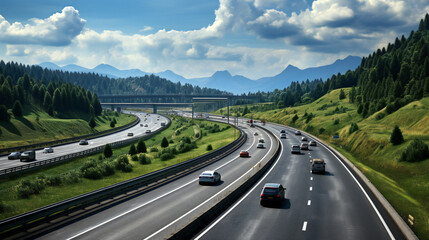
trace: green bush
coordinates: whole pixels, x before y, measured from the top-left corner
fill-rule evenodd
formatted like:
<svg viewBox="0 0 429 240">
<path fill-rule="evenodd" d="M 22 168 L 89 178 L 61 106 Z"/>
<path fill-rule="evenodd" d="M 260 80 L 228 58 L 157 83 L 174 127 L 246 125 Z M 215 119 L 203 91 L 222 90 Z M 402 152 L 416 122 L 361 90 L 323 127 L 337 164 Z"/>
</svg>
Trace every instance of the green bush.
<svg viewBox="0 0 429 240">
<path fill-rule="evenodd" d="M 137 155 L 133 155 L 131 158 L 132 161 L 138 161 L 139 160 Z"/>
<path fill-rule="evenodd" d="M 50 176 L 46 177 L 45 181 L 46 185 L 51 186 L 57 186 L 61 185 L 62 181 L 62 180 L 61 176 L 57 176 L 59 175 L 55 176 Z"/>
<path fill-rule="evenodd" d="M 299 118 L 297 114 L 295 114 L 291 121 L 293 122 L 291 123 L 295 123 Z"/>
<path fill-rule="evenodd" d="M 335 119 L 333 123 L 334 125 L 338 125 L 340 121 L 339 119 Z"/>
<path fill-rule="evenodd" d="M 318 132 L 319 130 L 319 134 L 323 134 L 326 130 L 322 127 L 323 128 L 319 128 Z"/>
<path fill-rule="evenodd" d="M 422 140 L 418 139 L 414 139 L 411 143 L 404 151 L 401 155 L 399 161 L 414 162 L 416 162 L 424 160 L 428 158 L 429 156 L 429 150 L 428 145 L 423 142 Z"/>
<path fill-rule="evenodd" d="M 74 170 L 75 171 L 71 171 L 64 173 L 60 176 L 62 183 L 67 184 L 77 183 L 79 182 L 82 175 L 80 171 Z"/>
<path fill-rule="evenodd" d="M 28 180 L 21 180 L 16 187 L 17 193 L 19 198 L 28 198 L 32 195 L 35 194 L 39 194 L 45 187 L 43 182 L 41 178 L 36 178 L 36 179 L 32 181 Z"/>
<path fill-rule="evenodd" d="M 404 140 L 402 133 L 399 127 L 397 126 L 396 125 L 392 132 L 391 136 L 390 141 L 393 145 L 397 145 L 401 144 Z"/>
<path fill-rule="evenodd" d="M 209 151 L 213 150 L 213 148 L 211 144 L 207 145 L 207 146 L 206 150 Z"/>
<path fill-rule="evenodd" d="M 174 142 L 173 139 L 170 139 L 169 142 L 171 144 L 175 143 Z"/>
<path fill-rule="evenodd" d="M 159 152 L 158 148 L 154 147 L 151 147 L 150 150 L 150 152 Z"/>
<path fill-rule="evenodd" d="M 149 158 L 144 154 L 140 154 L 139 157 L 139 163 L 142 164 L 149 164 L 151 163 L 151 159 Z"/>
<path fill-rule="evenodd" d="M 160 155 L 161 162 L 162 161 L 166 161 L 171 159 L 174 158 L 174 154 L 170 153 L 164 153 Z"/>
<path fill-rule="evenodd" d="M 101 169 L 96 166 L 94 167 L 90 167 L 86 169 L 82 172 L 83 177 L 85 178 L 92 179 L 101 179 L 103 176 Z"/>
<path fill-rule="evenodd" d="M 129 162 L 128 157 L 127 155 L 120 155 L 115 161 L 115 168 L 124 172 L 128 172 L 133 171 L 129 169 L 133 167 L 132 166 Z"/>
<path fill-rule="evenodd" d="M 103 176 L 109 176 L 114 174 L 115 172 L 115 167 L 113 163 L 109 162 L 105 162 L 98 165 L 101 172 Z"/>
</svg>

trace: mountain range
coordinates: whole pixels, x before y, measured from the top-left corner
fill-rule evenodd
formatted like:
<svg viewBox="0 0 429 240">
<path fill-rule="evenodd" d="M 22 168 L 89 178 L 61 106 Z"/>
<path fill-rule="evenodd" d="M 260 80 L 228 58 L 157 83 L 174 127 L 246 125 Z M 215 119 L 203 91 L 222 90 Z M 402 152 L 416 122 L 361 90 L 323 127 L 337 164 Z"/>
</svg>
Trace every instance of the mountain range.
<svg viewBox="0 0 429 240">
<path fill-rule="evenodd" d="M 227 70 L 215 72 L 211 77 L 193 78 L 188 79 L 169 70 L 156 73 L 145 72 L 138 69 L 120 70 L 110 65 L 105 64 L 101 64 L 92 69 L 86 68 L 73 64 L 66 65 L 61 67 L 51 62 L 45 62 L 38 65 L 52 70 L 59 70 L 73 72 L 92 72 L 112 78 L 118 78 L 137 77 L 152 74 L 156 75 L 174 82 L 188 83 L 202 87 L 214 88 L 230 92 L 236 94 L 261 91 L 271 91 L 275 89 L 282 89 L 290 85 L 294 81 L 301 81 L 317 79 L 321 79 L 325 80 L 335 74 L 341 73 L 343 74 L 349 70 L 354 70 L 361 62 L 361 57 L 349 56 L 343 59 L 340 59 L 329 65 L 300 69 L 292 65 L 288 65 L 282 72 L 274 76 L 269 77 L 265 77 L 255 80 L 250 79 L 240 75 L 231 75 Z"/>
</svg>

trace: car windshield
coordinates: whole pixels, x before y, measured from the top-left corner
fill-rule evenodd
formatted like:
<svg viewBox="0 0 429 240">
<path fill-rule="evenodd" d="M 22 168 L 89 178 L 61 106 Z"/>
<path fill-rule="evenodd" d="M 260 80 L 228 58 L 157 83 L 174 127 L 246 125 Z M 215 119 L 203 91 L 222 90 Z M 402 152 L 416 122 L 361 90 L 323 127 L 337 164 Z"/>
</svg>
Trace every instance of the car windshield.
<svg viewBox="0 0 429 240">
<path fill-rule="evenodd" d="M 265 188 L 264 191 L 265 194 L 270 193 L 277 193 L 278 191 L 278 189 L 276 188 Z"/>
<path fill-rule="evenodd" d="M 213 174 L 207 173 L 203 173 L 200 175 L 205 176 L 211 176 Z"/>
</svg>

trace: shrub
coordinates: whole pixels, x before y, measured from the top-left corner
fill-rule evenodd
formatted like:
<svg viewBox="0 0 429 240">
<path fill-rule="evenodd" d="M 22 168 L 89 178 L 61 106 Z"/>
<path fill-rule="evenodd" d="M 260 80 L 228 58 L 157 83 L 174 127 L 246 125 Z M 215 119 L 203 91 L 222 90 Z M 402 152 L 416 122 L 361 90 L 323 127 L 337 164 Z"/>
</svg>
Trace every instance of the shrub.
<svg viewBox="0 0 429 240">
<path fill-rule="evenodd" d="M 160 155 L 161 162 L 162 161 L 166 161 L 171 159 L 174 158 L 174 154 L 170 153 L 164 153 Z"/>
<path fill-rule="evenodd" d="M 139 159 L 138 160 L 138 155 L 133 155 L 131 158 L 132 161 L 138 161 Z"/>
<path fill-rule="evenodd" d="M 338 125 L 340 121 L 338 120 L 340 119 L 335 119 L 333 124 L 336 125 Z"/>
<path fill-rule="evenodd" d="M 392 132 L 391 136 L 390 141 L 393 145 L 397 145 L 401 144 L 404 140 L 402 133 L 399 127 L 397 126 L 396 125 Z"/>
<path fill-rule="evenodd" d="M 176 136 L 181 134 L 181 131 L 180 130 L 176 130 L 175 133 Z"/>
<path fill-rule="evenodd" d="M 100 179 L 104 176 L 103 175 L 100 169 L 96 166 L 94 167 L 90 167 L 86 169 L 82 172 L 82 174 L 84 178 L 93 179 Z"/>
<path fill-rule="evenodd" d="M 76 171 L 70 171 L 62 174 L 61 177 L 63 183 L 67 184 L 76 183 L 80 181 L 81 174 L 80 172 L 75 170 Z"/>
<path fill-rule="evenodd" d="M 106 144 L 104 148 L 103 153 L 105 157 L 106 158 L 110 158 L 113 154 L 113 152 L 110 144 Z"/>
<path fill-rule="evenodd" d="M 115 172 L 115 165 L 114 167 L 113 163 L 109 162 L 104 162 L 99 165 L 99 168 L 103 176 L 109 176 L 114 174 Z"/>
<path fill-rule="evenodd" d="M 34 181 L 26 180 L 21 180 L 16 187 L 18 197 L 23 198 L 29 198 L 31 194 L 32 195 L 35 194 L 39 194 L 44 188 L 45 187 L 43 182 L 41 178 L 37 177 Z"/>
<path fill-rule="evenodd" d="M 131 164 L 127 164 L 129 165 L 126 165 L 122 171 L 125 172 L 132 172 L 133 169 Z"/>
<path fill-rule="evenodd" d="M 137 154 L 137 151 L 134 144 L 133 143 L 130 147 L 128 154 L 130 155 L 134 155 Z"/>
<path fill-rule="evenodd" d="M 189 137 L 185 137 L 181 139 L 183 140 L 182 141 L 185 143 L 191 144 L 189 143 L 191 143 L 191 139 Z"/>
<path fill-rule="evenodd" d="M 147 149 L 145 144 L 143 140 L 144 139 L 140 139 L 137 144 L 137 152 L 140 153 L 146 153 L 147 151 Z"/>
<path fill-rule="evenodd" d="M 213 150 L 213 148 L 211 144 L 207 145 L 207 146 L 206 150 L 209 151 Z"/>
<path fill-rule="evenodd" d="M 166 138 L 165 136 L 162 140 L 161 145 L 162 148 L 164 148 L 168 147 L 169 144 L 167 139 Z"/>
<path fill-rule="evenodd" d="M 200 137 L 200 133 L 199 132 L 195 134 L 195 137 L 198 138 Z"/>
<path fill-rule="evenodd" d="M 349 129 L 349 134 L 351 134 L 356 131 L 360 129 L 359 128 L 357 124 L 358 123 L 352 123 Z"/>
<path fill-rule="evenodd" d="M 57 186 L 61 185 L 62 181 L 62 180 L 61 176 L 57 176 L 59 175 L 55 176 L 49 176 L 45 178 L 45 184 L 49 186 Z"/>
<path fill-rule="evenodd" d="M 151 163 L 151 159 L 146 156 L 145 154 L 141 154 L 139 157 L 139 163 L 142 164 L 149 164 Z"/>
<path fill-rule="evenodd" d="M 89 121 L 88 123 L 91 128 L 93 129 L 96 125 L 95 118 L 92 116 Z"/>
<path fill-rule="evenodd" d="M 319 128 L 318 132 L 319 130 L 319 134 L 323 134 L 325 131 L 326 130 L 322 127 L 323 128 Z"/>
<path fill-rule="evenodd" d="M 128 157 L 127 155 L 120 155 L 115 161 L 115 168 L 124 172 L 129 170 L 128 167 L 129 164 L 132 168 L 132 166 L 129 162 Z"/>
<path fill-rule="evenodd" d="M 173 144 L 174 142 L 171 138 L 169 141 L 170 144 Z"/>
<path fill-rule="evenodd" d="M 115 127 L 115 125 L 114 121 L 110 121 L 110 127 L 113 128 Z"/>
<path fill-rule="evenodd" d="M 399 161 L 414 162 L 416 162 L 424 160 L 429 157 L 429 150 L 428 145 L 423 142 L 422 140 L 418 139 L 414 139 L 411 143 L 404 151 L 401 155 Z"/>
<path fill-rule="evenodd" d="M 150 152 L 159 152 L 158 148 L 155 147 L 151 147 L 153 148 L 150 148 Z"/>
</svg>

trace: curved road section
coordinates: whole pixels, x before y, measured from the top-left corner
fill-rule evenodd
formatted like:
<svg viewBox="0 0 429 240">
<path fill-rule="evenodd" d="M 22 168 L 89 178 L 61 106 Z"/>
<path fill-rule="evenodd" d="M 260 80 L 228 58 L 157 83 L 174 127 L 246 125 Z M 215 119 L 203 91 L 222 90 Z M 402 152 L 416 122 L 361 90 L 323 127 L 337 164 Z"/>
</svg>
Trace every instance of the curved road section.
<svg viewBox="0 0 429 240">
<path fill-rule="evenodd" d="M 223 197 L 226 188 L 238 179 L 262 159 L 270 158 L 277 147 L 279 142 L 262 129 L 240 126 L 248 136 L 247 142 L 240 149 L 249 151 L 251 157 L 245 158 L 239 157 L 239 150 L 224 158 L 202 169 L 132 199 L 63 227 L 40 237 L 40 239 L 138 239 L 165 239 L 188 224 L 190 220 L 202 214 L 202 208 L 210 201 Z M 207 170 L 215 170 L 221 174 L 221 182 L 213 185 L 199 185 L 198 180 L 199 174 Z M 264 138 L 265 148 L 256 148 L 260 138 Z"/>
<path fill-rule="evenodd" d="M 405 239 L 397 227 L 384 211 L 359 182 L 346 166 L 329 150 L 319 143 L 308 150 L 302 150 L 300 154 L 291 154 L 291 144 L 300 144 L 302 135 L 295 135 L 293 131 L 287 129 L 287 139 L 280 139 L 283 149 L 280 156 L 270 169 L 258 183 L 224 213 L 217 218 L 195 237 L 195 239 L 337 239 Z M 265 183 L 281 183 L 286 189 L 285 199 L 281 205 L 265 207 L 260 205 L 260 194 Z M 311 169 L 311 159 L 324 159 L 326 163 L 326 174 L 312 174 Z M 280 137 L 280 130 L 288 128 L 275 125 L 267 124 L 266 128 Z M 313 140 L 310 136 L 306 136 L 309 141 Z"/>
<path fill-rule="evenodd" d="M 160 115 L 156 114 L 151 114 L 131 112 L 135 115 L 141 119 L 140 123 L 135 126 L 125 130 L 112 134 L 88 140 L 88 145 L 81 145 L 77 142 L 53 147 L 54 153 L 43 153 L 43 150 L 36 151 L 36 161 L 52 159 L 74 153 L 100 146 L 104 146 L 106 144 L 128 139 L 132 138 L 136 138 L 144 136 L 151 133 L 146 133 L 147 130 L 151 130 L 152 132 L 160 128 L 162 122 L 168 123 L 168 119 Z M 35 162 L 20 162 L 18 158 L 18 160 L 8 160 L 7 156 L 3 157 L 0 157 L 0 170 L 24 165 L 33 163 Z M 133 133 L 133 136 L 128 136 L 128 133 Z"/>
</svg>

